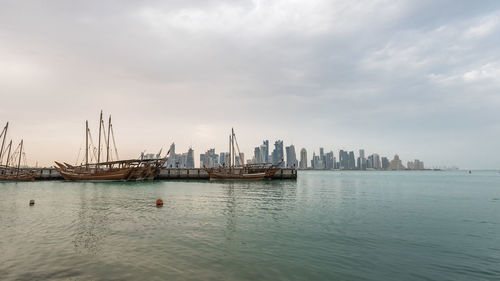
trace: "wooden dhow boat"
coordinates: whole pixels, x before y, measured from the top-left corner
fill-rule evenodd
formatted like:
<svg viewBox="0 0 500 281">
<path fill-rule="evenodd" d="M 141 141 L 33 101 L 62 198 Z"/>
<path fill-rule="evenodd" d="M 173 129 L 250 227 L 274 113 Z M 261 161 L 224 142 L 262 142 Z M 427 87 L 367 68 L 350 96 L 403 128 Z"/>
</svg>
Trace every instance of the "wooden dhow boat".
<svg viewBox="0 0 500 281">
<path fill-rule="evenodd" d="M 24 168 L 21 168 L 21 160 L 24 156 L 25 161 L 25 154 L 23 151 L 23 139 L 13 153 L 11 153 L 12 147 L 12 139 L 4 150 L 5 142 L 8 129 L 8 121 L 6 125 L 0 134 L 0 138 L 2 138 L 2 141 L 0 149 L 0 181 L 31 181 L 35 180 L 35 176 L 40 172 L 37 170 L 28 169 Z M 6 154 L 6 162 L 7 163 L 3 164 L 3 159 Z M 11 166 L 9 164 L 17 162 L 17 166 Z"/>
<path fill-rule="evenodd" d="M 240 157 L 239 163 L 236 163 L 236 148 L 238 152 L 238 157 L 241 155 L 234 131 L 233 128 L 229 137 L 229 154 L 228 165 L 212 168 L 202 167 L 208 173 L 211 180 L 219 179 L 232 180 L 260 180 L 272 178 L 276 172 L 280 170 L 281 161 L 277 164 L 268 163 L 252 164 L 244 164 Z"/>
<path fill-rule="evenodd" d="M 159 153 L 154 159 L 151 159 L 110 160 L 112 153 L 110 150 L 110 142 L 112 138 L 116 159 L 118 159 L 118 154 L 114 138 L 114 134 L 110 115 L 109 120 L 107 134 L 105 129 L 101 110 L 99 129 L 99 138 L 97 151 L 97 155 L 94 155 L 97 163 L 89 163 L 89 140 L 93 147 L 93 144 L 87 120 L 86 122 L 86 136 L 85 163 L 77 166 L 71 165 L 67 163 L 62 163 L 55 161 L 57 170 L 65 180 L 72 181 L 127 181 L 150 180 L 155 179 L 159 174 L 167 158 L 161 158 Z M 101 136 L 103 136 L 106 148 L 106 161 L 101 162 Z M 95 150 L 91 151 L 95 154 Z"/>
</svg>

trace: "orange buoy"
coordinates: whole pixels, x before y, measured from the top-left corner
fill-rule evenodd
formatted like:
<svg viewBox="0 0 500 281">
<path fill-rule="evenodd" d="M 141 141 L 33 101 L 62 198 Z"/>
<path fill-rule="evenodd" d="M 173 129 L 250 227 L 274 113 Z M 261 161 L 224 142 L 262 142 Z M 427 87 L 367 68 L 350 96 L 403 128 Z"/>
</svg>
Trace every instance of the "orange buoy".
<svg viewBox="0 0 500 281">
<path fill-rule="evenodd" d="M 29 201 L 29 205 L 31 206 L 35 204 L 35 201 L 33 199 Z"/>
<path fill-rule="evenodd" d="M 163 200 L 161 199 L 157 199 L 156 202 L 156 206 L 158 207 L 163 206 Z"/>
</svg>

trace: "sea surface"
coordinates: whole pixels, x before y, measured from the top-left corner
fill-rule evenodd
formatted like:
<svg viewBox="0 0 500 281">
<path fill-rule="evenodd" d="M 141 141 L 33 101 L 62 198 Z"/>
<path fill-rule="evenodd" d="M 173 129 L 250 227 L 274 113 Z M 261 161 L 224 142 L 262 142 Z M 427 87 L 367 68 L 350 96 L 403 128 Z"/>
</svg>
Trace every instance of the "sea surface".
<svg viewBox="0 0 500 281">
<path fill-rule="evenodd" d="M 81 183 L 57 181 L 19 183 L 0 183 L 0 280 L 392 280 L 500 280 L 500 173 L 496 171 L 473 171 L 471 175 L 464 171 L 377 172 L 300 171 L 297 180 L 246 182 L 170 181 L 147 182 Z M 157 208 L 154 201 L 162 198 L 165 206 Z M 30 198 L 37 202 L 29 207 Z"/>
</svg>

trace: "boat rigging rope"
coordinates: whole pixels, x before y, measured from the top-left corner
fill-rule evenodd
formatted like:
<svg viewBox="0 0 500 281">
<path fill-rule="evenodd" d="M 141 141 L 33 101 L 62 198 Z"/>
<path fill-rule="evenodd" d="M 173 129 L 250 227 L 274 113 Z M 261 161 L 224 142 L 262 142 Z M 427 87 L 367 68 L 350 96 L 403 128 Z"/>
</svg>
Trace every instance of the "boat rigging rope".
<svg viewBox="0 0 500 281">
<path fill-rule="evenodd" d="M 109 146 L 108 141 L 108 139 L 106 135 L 105 125 L 103 120 L 101 119 L 102 128 L 103 136 L 105 142 L 106 148 L 106 152 L 109 159 L 108 153 L 108 151 L 107 147 Z M 109 135 L 109 132 L 108 133 Z"/>
<path fill-rule="evenodd" d="M 88 130 L 89 137 L 92 150 L 94 156 L 94 160 L 97 160 L 97 156 L 96 152 L 97 150 L 93 142 L 93 141 L 90 130 Z"/>
<path fill-rule="evenodd" d="M 22 144 L 19 143 L 14 152 L 12 152 L 10 156 L 10 160 L 7 162 L 12 163 L 16 163 L 18 160 L 17 155 L 20 153 L 18 153 L 20 149 L 20 145 Z"/>
<path fill-rule="evenodd" d="M 77 153 L 77 158 L 75 162 L 75 165 L 78 165 L 79 158 L 81 153 L 83 144 L 83 139 L 81 145 L 80 143 L 80 148 L 78 154 Z"/>
<path fill-rule="evenodd" d="M 237 140 L 235 134 L 233 134 L 233 137 L 235 141 L 237 148 L 238 152 L 238 156 L 240 160 L 240 163 L 243 167 L 244 165 L 244 159 L 241 159 L 241 154 Z"/>
<path fill-rule="evenodd" d="M 116 156 L 116 161 L 120 160 L 119 159 L 118 153 L 115 141 L 114 132 L 112 124 L 110 126 L 112 139 L 113 141 L 114 148 Z"/>
<path fill-rule="evenodd" d="M 23 150 L 22 157 L 23 155 L 23 163 L 24 167 L 28 167 L 27 163 L 26 154 Z"/>
</svg>

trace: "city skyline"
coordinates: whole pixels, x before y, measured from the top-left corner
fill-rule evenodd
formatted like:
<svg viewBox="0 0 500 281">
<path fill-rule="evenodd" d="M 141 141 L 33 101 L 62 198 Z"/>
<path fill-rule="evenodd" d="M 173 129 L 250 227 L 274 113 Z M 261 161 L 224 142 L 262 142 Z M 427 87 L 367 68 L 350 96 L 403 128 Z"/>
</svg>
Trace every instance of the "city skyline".
<svg viewBox="0 0 500 281">
<path fill-rule="evenodd" d="M 202 167 L 203 163 L 203 158 L 197 158 L 201 155 L 192 144 L 186 148 L 182 147 L 182 153 L 177 153 L 181 150 L 176 149 L 176 145 L 173 141 L 168 147 L 162 146 L 156 149 L 144 149 L 141 151 L 137 151 L 136 155 L 128 153 L 119 153 L 122 155 L 121 159 L 128 158 L 140 158 L 146 155 L 157 155 L 159 151 L 163 151 L 162 156 L 165 157 L 167 152 L 169 153 L 166 165 L 169 167 L 181 167 L 183 168 Z M 310 150 L 304 147 L 300 147 L 300 150 L 295 149 L 295 145 L 293 143 L 287 144 L 281 139 L 274 141 L 274 148 L 271 151 L 269 144 L 273 142 L 267 139 L 262 141 L 262 145 L 255 147 L 253 153 L 247 153 L 252 157 L 248 158 L 245 158 L 245 163 L 255 157 L 255 155 L 257 148 L 264 149 L 267 147 L 267 157 L 264 152 L 260 157 L 262 157 L 260 162 L 268 162 L 276 164 L 281 159 L 283 160 L 282 167 L 293 167 L 288 165 L 288 155 L 287 150 L 293 147 L 293 154 L 295 157 L 295 167 L 299 168 L 300 159 L 302 150 L 305 149 L 310 158 L 307 159 L 307 165 L 310 169 L 316 150 Z M 339 155 L 333 157 L 341 162 L 343 166 L 349 166 L 348 170 L 358 166 L 360 159 L 356 158 L 352 161 L 353 154 L 352 156 L 348 155 L 355 150 L 346 150 L 343 145 L 342 148 L 334 149 L 326 149 L 329 151 L 325 155 L 331 152 L 335 151 L 339 153 L 345 152 L 347 158 L 351 157 L 349 165 L 342 163 L 341 156 Z M 53 161 L 49 161 L 46 165 L 43 161 L 39 161 L 28 156 L 27 158 L 29 166 L 44 166 L 46 167 L 53 166 Z M 452 163 L 445 165 L 431 165 L 425 167 L 429 168 L 453 168 L 458 166 Z M 81 145 L 78 151 L 77 161 L 73 161 L 74 164 L 79 164 L 83 161 L 82 150 L 85 149 Z M 209 153 L 216 154 L 216 151 L 222 152 L 222 157 L 227 152 L 223 149 L 218 151 L 215 147 L 217 146 L 212 146 L 203 153 Z M 320 158 L 324 151 L 324 146 L 319 146 L 318 149 Z M 404 157 L 406 159 L 410 161 L 421 159 L 421 157 L 412 158 Z M 187 155 L 190 154 L 189 164 L 187 164 Z M 365 149 L 359 149 L 359 152 L 364 154 Z M 242 156 L 247 152 L 243 149 L 241 151 Z M 220 157 L 217 163 L 223 163 Z M 104 147 L 102 147 L 100 152 L 104 153 Z M 239 164 L 239 156 L 237 155 L 237 163 Z M 398 155 L 398 153 L 393 153 L 391 156 Z M 314 151 L 310 155 L 308 151 Z M 8 137 L 13 138 L 9 133 Z M 386 156 L 391 157 L 390 153 Z M 14 136 L 13 140 L 17 140 Z M 298 150 L 300 154 L 296 154 Z M 244 140 L 243 143 L 247 143 Z M 66 161 L 70 162 L 71 160 Z"/>
<path fill-rule="evenodd" d="M 275 148 L 270 155 L 262 151 L 268 151 L 267 146 L 270 140 L 263 140 L 262 145 L 254 147 L 254 154 L 246 159 L 242 151 L 237 158 L 237 166 L 241 163 L 238 159 L 244 159 L 244 164 L 252 164 L 271 163 L 275 165 L 282 162 L 281 167 L 302 169 L 321 170 L 411 170 L 438 169 L 456 169 L 456 166 L 440 166 L 426 167 L 421 159 L 407 159 L 406 164 L 402 161 L 397 153 L 385 156 L 381 156 L 377 153 L 373 153 L 365 157 L 365 149 L 359 149 L 358 155 L 353 151 L 338 150 L 336 155 L 334 150 L 327 151 L 322 147 L 319 148 L 319 155 L 313 150 L 312 157 L 308 160 L 306 148 L 301 148 L 298 158 L 294 145 L 285 146 L 285 151 L 282 139 L 275 141 Z M 199 167 L 211 168 L 226 165 L 225 156 L 230 154 L 226 151 L 217 152 L 215 148 L 210 148 L 206 152 L 198 154 L 200 155 Z M 168 164 L 169 167 L 192 168 L 192 166 Z"/>
<path fill-rule="evenodd" d="M 197 155 L 210 148 L 225 151 L 227 131 L 232 127 L 236 128 L 242 151 L 248 156 L 263 139 L 272 140 L 268 147 L 272 150 L 275 140 L 284 140 L 284 148 L 294 143 L 297 156 L 303 146 L 309 153 L 322 147 L 356 152 L 361 148 L 383 155 L 399 154 L 402 159 L 424 159 L 426 166 L 458 166 L 464 169 L 500 169 L 500 116 L 497 112 L 500 105 L 500 61 L 498 54 L 500 31 L 500 2 L 487 0 L 477 3 L 473 1 L 345 1 L 337 0 L 297 1 L 148 1 L 56 1 L 33 3 L 22 1 L 5 1 L 0 10 L 0 56 L 2 60 L 0 71 L 0 125 L 10 122 L 9 135 L 17 144 L 23 137 L 29 164 L 50 165 L 57 159 L 73 164 L 82 145 L 85 119 L 96 131 L 97 115 L 100 110 L 113 115 L 117 146 L 123 158 L 137 157 L 145 150 L 154 153 L 176 141 L 179 151 L 186 151 L 191 145 Z"/>
</svg>

